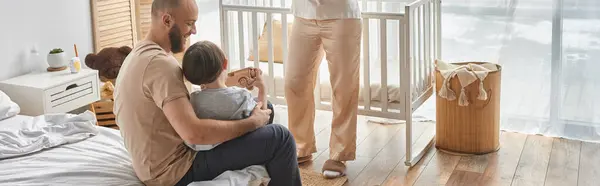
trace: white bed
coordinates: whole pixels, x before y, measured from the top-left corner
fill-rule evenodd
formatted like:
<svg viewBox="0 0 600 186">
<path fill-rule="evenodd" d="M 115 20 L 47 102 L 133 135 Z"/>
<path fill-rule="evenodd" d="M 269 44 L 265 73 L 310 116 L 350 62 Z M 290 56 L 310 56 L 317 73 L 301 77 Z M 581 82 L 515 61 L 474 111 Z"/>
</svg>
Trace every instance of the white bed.
<svg viewBox="0 0 600 186">
<path fill-rule="evenodd" d="M 66 144 L 21 156 L 4 159 L 0 159 L 0 185 L 111 185 L 134 186 L 143 185 L 136 176 L 132 168 L 130 159 L 123 145 L 123 141 L 118 131 L 113 129 L 103 127 L 95 126 L 98 132 L 97 135 L 88 138 L 84 140 L 70 144 Z M 15 126 L 30 122 L 36 118 L 29 116 L 18 115 L 13 117 L 0 121 L 0 127 Z"/>
<path fill-rule="evenodd" d="M 118 130 L 98 126 L 95 115 L 89 111 L 79 114 L 57 113 L 34 116 L 19 115 L 20 107 L 0 90 L 0 186 L 31 185 L 90 185 L 141 186 L 145 185 L 137 177 L 133 169 L 131 160 Z M 189 186 L 211 186 L 244 185 L 248 183 L 269 182 L 269 178 L 265 167 L 261 165 L 254 165 L 241 170 L 226 171 L 211 181 L 193 182 Z"/>
</svg>

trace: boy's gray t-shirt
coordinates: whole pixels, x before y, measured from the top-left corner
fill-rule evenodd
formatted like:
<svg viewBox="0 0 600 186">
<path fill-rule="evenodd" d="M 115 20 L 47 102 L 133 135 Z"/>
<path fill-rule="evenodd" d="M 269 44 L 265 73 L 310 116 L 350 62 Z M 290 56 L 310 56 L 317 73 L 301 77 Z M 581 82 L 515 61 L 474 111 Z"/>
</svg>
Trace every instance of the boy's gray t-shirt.
<svg viewBox="0 0 600 186">
<path fill-rule="evenodd" d="M 195 91 L 190 94 L 190 101 L 197 117 L 203 119 L 230 120 L 240 120 L 249 117 L 257 103 L 250 92 L 243 88 L 232 86 L 232 87 L 212 89 L 206 89 L 199 91 Z M 197 151 L 210 150 L 220 144 L 208 145 L 204 145 L 186 144 L 191 148 Z"/>
</svg>

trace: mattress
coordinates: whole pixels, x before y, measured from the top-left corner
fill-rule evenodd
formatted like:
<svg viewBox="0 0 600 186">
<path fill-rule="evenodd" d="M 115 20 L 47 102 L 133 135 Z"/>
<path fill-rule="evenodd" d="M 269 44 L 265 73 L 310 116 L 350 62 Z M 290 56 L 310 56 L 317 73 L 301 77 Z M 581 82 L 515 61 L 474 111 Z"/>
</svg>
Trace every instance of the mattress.
<svg viewBox="0 0 600 186">
<path fill-rule="evenodd" d="M 370 66 L 370 71 L 369 86 L 365 86 L 363 74 L 361 70 L 360 84 L 359 101 L 364 104 L 364 93 L 370 90 L 370 102 L 381 102 L 381 92 L 383 88 L 381 81 L 381 71 L 380 65 L 375 65 L 379 63 L 372 62 Z M 284 66 L 280 63 L 273 63 L 273 71 L 274 76 L 269 75 L 269 63 L 265 62 L 259 62 L 259 67 L 265 74 L 265 79 L 270 89 L 274 88 L 277 96 L 283 97 L 285 93 L 284 86 Z M 389 70 L 387 75 L 388 103 L 399 103 L 404 100 L 401 96 L 400 79 L 398 63 L 391 62 L 387 65 Z M 322 101 L 327 101 L 331 100 L 331 86 L 329 78 L 329 73 L 327 65 L 327 61 L 324 60 L 320 65 L 319 78 L 320 95 Z M 245 61 L 244 67 L 254 67 L 255 63 L 254 61 Z M 231 64 L 231 69 L 236 69 L 240 68 L 239 62 L 236 61 Z M 411 92 L 415 92 L 417 86 L 411 86 Z M 414 97 L 419 95 L 413 94 Z"/>
<path fill-rule="evenodd" d="M 95 136 L 79 142 L 63 145 L 27 155 L 6 159 L 0 160 L 0 185 L 99 185 L 139 186 L 143 185 L 136 176 L 131 165 L 131 161 L 123 144 L 123 141 L 118 131 L 113 129 L 98 126 L 99 133 Z M 0 121 L 0 126 L 9 124 L 18 124 L 32 117 L 27 116 L 17 115 L 17 116 Z"/>
</svg>

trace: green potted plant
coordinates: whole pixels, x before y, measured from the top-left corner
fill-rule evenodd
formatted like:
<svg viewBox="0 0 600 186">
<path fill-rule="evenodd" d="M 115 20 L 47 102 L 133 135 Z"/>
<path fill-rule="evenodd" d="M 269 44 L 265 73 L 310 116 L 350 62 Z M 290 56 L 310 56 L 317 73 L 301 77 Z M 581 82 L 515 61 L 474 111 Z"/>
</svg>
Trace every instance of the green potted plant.
<svg viewBox="0 0 600 186">
<path fill-rule="evenodd" d="M 49 53 L 47 57 L 47 62 L 48 60 L 49 67 L 54 68 L 59 68 L 67 66 L 68 61 L 66 57 L 65 52 L 60 48 L 53 48 Z"/>
</svg>

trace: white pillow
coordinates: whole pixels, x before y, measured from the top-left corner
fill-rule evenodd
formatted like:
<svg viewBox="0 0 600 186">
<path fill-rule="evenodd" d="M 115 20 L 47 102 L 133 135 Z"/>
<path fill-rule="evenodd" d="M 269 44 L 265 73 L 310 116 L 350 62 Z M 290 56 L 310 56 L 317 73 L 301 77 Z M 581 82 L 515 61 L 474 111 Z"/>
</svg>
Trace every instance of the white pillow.
<svg viewBox="0 0 600 186">
<path fill-rule="evenodd" d="M 20 113 L 20 109 L 19 105 L 12 101 L 4 92 L 0 91 L 0 120 L 3 120 L 14 116 Z"/>
</svg>

